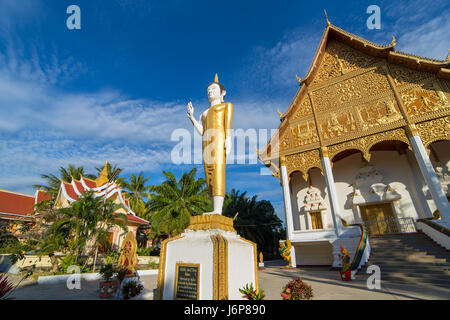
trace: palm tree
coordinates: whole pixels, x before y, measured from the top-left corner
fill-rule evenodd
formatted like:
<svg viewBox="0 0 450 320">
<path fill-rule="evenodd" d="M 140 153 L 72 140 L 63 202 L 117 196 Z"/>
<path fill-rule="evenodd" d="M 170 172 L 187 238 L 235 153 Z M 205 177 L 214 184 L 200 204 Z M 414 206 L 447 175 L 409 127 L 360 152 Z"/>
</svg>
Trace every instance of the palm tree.
<svg viewBox="0 0 450 320">
<path fill-rule="evenodd" d="M 150 186 L 146 184 L 149 179 L 149 178 L 144 177 L 143 172 L 140 172 L 139 175 L 133 174 L 131 174 L 130 178 L 130 182 L 129 182 L 125 180 L 122 182 L 122 187 L 127 190 L 126 191 L 129 196 L 134 198 L 143 201 L 143 199 L 147 197 L 147 196 L 146 192 L 150 190 Z"/>
<path fill-rule="evenodd" d="M 166 234 L 170 237 L 178 234 L 186 228 L 189 223 L 191 216 L 198 215 L 212 209 L 205 185 L 206 181 L 203 178 L 195 179 L 196 168 L 187 173 L 183 173 L 178 182 L 172 172 L 162 171 L 167 180 L 160 185 L 152 186 L 152 191 L 151 198 L 148 204 L 153 231 L 158 235 Z"/>
<path fill-rule="evenodd" d="M 257 243 L 258 250 L 263 251 L 264 255 L 271 257 L 275 254 L 278 247 L 278 241 L 281 235 L 282 221 L 276 215 L 273 207 L 269 201 L 258 201 L 256 195 L 251 198 L 246 196 L 246 192 L 242 193 L 233 189 L 231 193 L 227 193 L 225 197 L 223 215 L 234 218 L 235 217 L 234 227 L 240 236 Z"/>
<path fill-rule="evenodd" d="M 84 167 L 77 167 L 70 164 L 68 168 L 60 167 L 59 170 L 59 177 L 53 174 L 42 174 L 41 177 L 48 183 L 41 185 L 33 185 L 34 188 L 40 189 L 46 192 L 52 194 L 55 198 L 58 193 L 61 183 L 61 179 L 66 182 L 71 182 L 72 177 L 78 180 L 83 176 L 92 179 L 97 178 L 93 175 L 84 173 Z"/>
<path fill-rule="evenodd" d="M 58 209 L 54 212 L 60 218 L 50 225 L 46 233 L 46 237 L 41 246 L 44 251 L 52 252 L 58 250 L 65 250 L 74 261 L 76 265 L 83 253 L 92 254 L 92 249 L 96 248 L 95 244 L 102 243 L 109 237 L 108 230 L 110 226 L 117 225 L 126 230 L 126 216 L 115 212 L 121 207 L 110 200 L 106 200 L 101 197 L 95 197 L 94 192 L 88 191 L 81 196 L 77 201 L 73 202 L 70 207 Z M 86 252 L 86 247 L 90 248 L 90 252 Z"/>
</svg>

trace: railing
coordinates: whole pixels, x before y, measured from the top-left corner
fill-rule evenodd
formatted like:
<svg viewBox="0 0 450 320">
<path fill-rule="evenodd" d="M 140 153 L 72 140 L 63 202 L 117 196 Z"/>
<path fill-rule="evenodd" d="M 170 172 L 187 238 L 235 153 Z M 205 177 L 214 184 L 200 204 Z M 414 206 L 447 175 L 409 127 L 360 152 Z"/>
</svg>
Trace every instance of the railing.
<svg viewBox="0 0 450 320">
<path fill-rule="evenodd" d="M 429 226 L 439 232 L 445 234 L 445 235 L 450 236 L 450 230 L 443 226 L 431 220 L 434 220 L 434 218 L 425 218 L 423 219 L 418 219 L 417 222 L 421 222 Z"/>
<path fill-rule="evenodd" d="M 417 232 L 416 225 L 414 219 L 410 217 L 402 218 L 396 218 L 392 217 L 394 218 L 371 220 L 365 220 L 363 223 L 367 230 L 369 234 L 373 235 L 376 234 L 401 233 L 408 233 Z"/>
<path fill-rule="evenodd" d="M 357 224 L 354 226 L 359 226 L 361 230 L 361 238 L 359 244 L 357 248 L 352 262 L 350 268 L 352 271 L 352 276 L 354 276 L 362 266 L 366 264 L 369 258 L 370 254 L 370 246 L 368 237 L 368 233 L 365 226 L 361 224 Z"/>
</svg>

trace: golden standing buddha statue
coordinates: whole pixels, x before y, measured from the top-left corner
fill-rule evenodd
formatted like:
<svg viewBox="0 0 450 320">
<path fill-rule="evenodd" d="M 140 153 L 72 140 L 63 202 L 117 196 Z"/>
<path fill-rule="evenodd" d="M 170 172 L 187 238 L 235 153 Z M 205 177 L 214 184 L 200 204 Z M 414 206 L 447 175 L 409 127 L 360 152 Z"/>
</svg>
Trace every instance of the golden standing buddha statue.
<svg viewBox="0 0 450 320">
<path fill-rule="evenodd" d="M 219 83 L 217 73 L 214 82 L 207 86 L 207 94 L 210 106 L 200 117 L 199 121 L 196 121 L 193 115 L 194 109 L 190 101 L 187 107 L 188 109 L 188 117 L 192 122 L 197 132 L 202 135 L 203 157 L 205 177 L 207 183 L 208 191 L 213 203 L 213 212 L 206 214 L 221 214 L 225 192 L 225 179 L 226 155 L 231 151 L 231 127 L 233 112 L 233 104 L 224 102 L 224 97 L 226 93 L 225 88 Z"/>
</svg>

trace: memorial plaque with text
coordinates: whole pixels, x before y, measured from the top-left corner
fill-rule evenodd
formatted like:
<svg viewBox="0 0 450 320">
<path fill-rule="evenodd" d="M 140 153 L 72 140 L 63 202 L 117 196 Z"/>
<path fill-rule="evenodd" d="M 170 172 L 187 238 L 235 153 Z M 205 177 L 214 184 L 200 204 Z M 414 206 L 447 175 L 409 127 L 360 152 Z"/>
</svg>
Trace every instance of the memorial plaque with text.
<svg viewBox="0 0 450 320">
<path fill-rule="evenodd" d="M 177 263 L 176 268 L 176 274 L 174 295 L 174 299 L 191 300 L 198 300 L 199 296 L 199 274 L 200 264 L 191 264 Z"/>
</svg>

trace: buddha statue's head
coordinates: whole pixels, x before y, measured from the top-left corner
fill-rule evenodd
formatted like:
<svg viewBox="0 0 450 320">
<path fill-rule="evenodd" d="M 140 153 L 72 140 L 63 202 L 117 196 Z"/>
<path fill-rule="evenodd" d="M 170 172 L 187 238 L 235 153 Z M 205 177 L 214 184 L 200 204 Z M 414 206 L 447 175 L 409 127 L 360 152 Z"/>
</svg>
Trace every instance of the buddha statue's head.
<svg viewBox="0 0 450 320">
<path fill-rule="evenodd" d="M 221 102 L 224 102 L 224 96 L 226 95 L 226 91 L 223 85 L 218 82 L 218 78 L 217 74 L 216 74 L 214 82 L 208 85 L 207 88 L 207 95 L 209 102 L 211 102 L 215 100 L 220 99 Z"/>
</svg>

